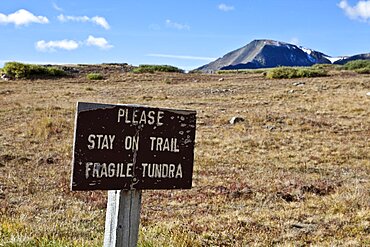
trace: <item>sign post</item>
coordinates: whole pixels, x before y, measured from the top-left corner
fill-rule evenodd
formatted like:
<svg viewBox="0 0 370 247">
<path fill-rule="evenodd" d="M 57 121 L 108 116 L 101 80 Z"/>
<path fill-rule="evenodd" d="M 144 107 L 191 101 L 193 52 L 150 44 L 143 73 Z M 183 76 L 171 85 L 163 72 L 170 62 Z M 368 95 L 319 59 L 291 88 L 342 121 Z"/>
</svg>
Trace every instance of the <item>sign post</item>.
<svg viewBox="0 0 370 247">
<path fill-rule="evenodd" d="M 196 120 L 196 111 L 155 108 L 135 105 L 114 105 L 78 102 L 77 106 L 74 143 L 71 186 L 71 190 L 109 190 L 104 241 L 104 246 L 136 246 L 139 226 L 141 199 L 141 190 L 148 189 L 190 189 L 192 185 Z"/>
<path fill-rule="evenodd" d="M 140 218 L 141 200 L 141 190 L 109 190 L 108 193 L 108 199 L 106 217 L 105 227 L 104 242 L 104 247 L 119 246 L 126 247 L 137 246 L 139 227 Z"/>
</svg>

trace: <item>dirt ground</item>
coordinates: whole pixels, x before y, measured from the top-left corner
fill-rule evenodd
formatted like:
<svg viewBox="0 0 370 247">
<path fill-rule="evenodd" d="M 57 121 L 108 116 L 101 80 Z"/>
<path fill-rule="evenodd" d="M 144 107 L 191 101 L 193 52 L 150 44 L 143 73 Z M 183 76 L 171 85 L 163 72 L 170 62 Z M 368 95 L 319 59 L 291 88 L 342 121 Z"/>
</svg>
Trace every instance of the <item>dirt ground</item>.
<svg viewBox="0 0 370 247">
<path fill-rule="evenodd" d="M 0 246 L 101 246 L 103 239 L 107 191 L 71 192 L 69 188 L 70 180 L 75 109 L 77 101 L 119 104 L 138 104 L 156 107 L 197 110 L 197 126 L 193 186 L 192 190 L 144 191 L 143 196 L 139 246 L 306 246 L 370 246 L 370 95 L 370 76 L 344 72 L 333 73 L 328 77 L 297 79 L 267 80 L 262 74 L 187 74 L 171 73 L 137 74 L 126 72 L 121 65 L 80 66 L 72 77 L 52 80 L 24 80 L 0 81 Z M 104 80 L 92 81 L 86 79 L 86 73 L 99 72 L 104 75 Z M 229 124 L 231 117 L 241 117 L 245 121 L 235 124 Z"/>
</svg>

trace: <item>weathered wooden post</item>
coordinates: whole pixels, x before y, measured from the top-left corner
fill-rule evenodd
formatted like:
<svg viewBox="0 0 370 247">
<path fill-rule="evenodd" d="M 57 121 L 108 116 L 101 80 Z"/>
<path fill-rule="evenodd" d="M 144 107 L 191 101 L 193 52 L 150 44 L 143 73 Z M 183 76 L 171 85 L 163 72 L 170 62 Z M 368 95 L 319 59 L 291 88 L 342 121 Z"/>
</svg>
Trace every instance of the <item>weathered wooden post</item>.
<svg viewBox="0 0 370 247">
<path fill-rule="evenodd" d="M 141 200 L 141 190 L 109 190 L 108 193 L 108 199 L 106 217 L 105 227 L 104 242 L 104 247 L 119 246 L 126 247 L 137 246 L 139 227 L 140 218 Z"/>
<path fill-rule="evenodd" d="M 137 246 L 141 204 L 141 190 L 148 189 L 190 189 L 192 185 L 196 120 L 196 111 L 154 108 L 135 105 L 114 105 L 78 102 L 77 106 L 74 143 L 71 186 L 71 190 L 109 190 L 108 195 L 104 241 L 104 247 L 117 246 Z"/>
</svg>

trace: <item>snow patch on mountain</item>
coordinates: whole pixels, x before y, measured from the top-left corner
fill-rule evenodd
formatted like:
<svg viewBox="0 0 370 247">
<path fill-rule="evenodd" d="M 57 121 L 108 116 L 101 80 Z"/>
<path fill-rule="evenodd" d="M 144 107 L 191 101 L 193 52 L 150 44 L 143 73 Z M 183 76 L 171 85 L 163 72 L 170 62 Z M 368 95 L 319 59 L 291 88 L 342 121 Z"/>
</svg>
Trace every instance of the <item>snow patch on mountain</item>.
<svg viewBox="0 0 370 247">
<path fill-rule="evenodd" d="M 308 58 L 312 63 L 316 63 L 318 61 L 311 55 L 313 52 L 313 50 L 300 46 L 299 48 L 306 53 Z"/>
<path fill-rule="evenodd" d="M 346 57 L 333 57 L 325 56 L 325 58 L 329 60 L 332 64 L 336 62 L 337 61 L 344 59 Z"/>
<path fill-rule="evenodd" d="M 312 50 L 301 46 L 300 49 L 302 50 L 309 55 L 311 55 L 312 51 Z"/>
</svg>

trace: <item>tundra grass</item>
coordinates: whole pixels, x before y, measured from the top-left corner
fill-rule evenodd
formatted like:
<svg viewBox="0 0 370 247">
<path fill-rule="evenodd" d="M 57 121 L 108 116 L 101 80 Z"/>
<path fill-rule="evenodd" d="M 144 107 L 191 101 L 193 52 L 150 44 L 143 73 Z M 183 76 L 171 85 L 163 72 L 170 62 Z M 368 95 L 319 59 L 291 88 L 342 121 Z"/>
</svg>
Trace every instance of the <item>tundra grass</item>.
<svg viewBox="0 0 370 247">
<path fill-rule="evenodd" d="M 160 107 L 197 110 L 197 126 L 193 186 L 192 190 L 143 191 L 139 246 L 370 246 L 370 180 L 370 99 L 366 94 L 370 89 L 369 76 L 345 74 L 314 78 L 300 78 L 298 83 L 293 79 L 268 80 L 261 75 L 240 74 L 214 75 L 192 74 L 135 74 L 112 70 L 105 81 L 89 81 L 82 70 L 80 77 L 54 80 L 17 80 L 0 84 L 0 246 L 102 246 L 103 239 L 107 191 L 73 192 L 69 191 L 75 107 L 77 101 L 112 103 L 142 104 Z M 234 116 L 242 117 L 246 121 L 233 125 L 228 122 Z M 162 82 L 171 79 L 171 85 Z"/>
</svg>

